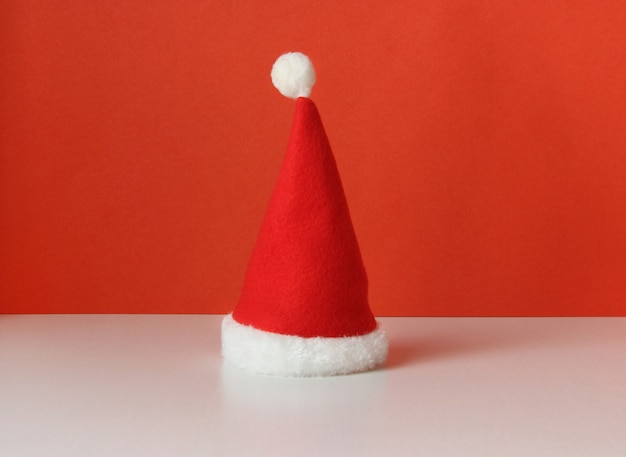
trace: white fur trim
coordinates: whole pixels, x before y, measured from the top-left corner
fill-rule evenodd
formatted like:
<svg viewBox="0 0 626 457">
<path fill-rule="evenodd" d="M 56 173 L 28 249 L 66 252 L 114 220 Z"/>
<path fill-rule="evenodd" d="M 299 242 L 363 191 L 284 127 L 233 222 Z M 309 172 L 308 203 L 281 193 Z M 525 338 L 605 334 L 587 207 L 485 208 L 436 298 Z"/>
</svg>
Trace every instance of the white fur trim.
<svg viewBox="0 0 626 457">
<path fill-rule="evenodd" d="M 229 313 L 222 321 L 222 354 L 225 360 L 239 367 L 258 373 L 282 376 L 328 376 L 346 374 L 370 370 L 384 363 L 388 352 L 388 338 L 379 325 L 374 331 L 364 335 L 345 337 L 316 337 L 306 338 L 269 332 L 236 322 Z"/>
<path fill-rule="evenodd" d="M 316 80 L 316 76 L 313 65 L 307 56 L 298 52 L 292 52 L 281 55 L 272 66 L 271 75 L 272 82 L 282 95 L 290 98 L 309 97 L 313 86 Z"/>
</svg>

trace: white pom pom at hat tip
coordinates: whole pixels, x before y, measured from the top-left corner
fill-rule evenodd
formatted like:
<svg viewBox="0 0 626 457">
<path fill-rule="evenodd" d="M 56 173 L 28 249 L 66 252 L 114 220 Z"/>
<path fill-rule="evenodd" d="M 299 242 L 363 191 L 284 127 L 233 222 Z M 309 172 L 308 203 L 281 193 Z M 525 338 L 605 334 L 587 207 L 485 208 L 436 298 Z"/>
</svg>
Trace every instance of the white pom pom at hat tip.
<svg viewBox="0 0 626 457">
<path fill-rule="evenodd" d="M 316 80 L 316 76 L 314 68 L 309 58 L 305 54 L 298 52 L 289 52 L 280 56 L 275 62 L 271 71 L 271 77 L 273 85 L 278 89 L 280 93 L 288 98 L 309 97 L 313 86 Z"/>
</svg>

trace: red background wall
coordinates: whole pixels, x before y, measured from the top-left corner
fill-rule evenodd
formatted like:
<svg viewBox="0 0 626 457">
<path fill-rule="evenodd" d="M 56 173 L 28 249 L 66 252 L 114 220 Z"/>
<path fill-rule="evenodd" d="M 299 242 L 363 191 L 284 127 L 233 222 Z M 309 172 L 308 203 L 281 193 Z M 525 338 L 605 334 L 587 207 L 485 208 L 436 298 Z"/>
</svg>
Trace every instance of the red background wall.
<svg viewBox="0 0 626 457">
<path fill-rule="evenodd" d="M 8 0 L 0 18 L 0 312 L 229 312 L 236 303 L 247 261 L 285 149 L 294 106 L 271 86 L 268 73 L 277 55 L 294 49 L 307 53 L 315 64 L 319 79 L 312 96 L 320 110 L 339 165 L 370 280 L 372 308 L 380 315 L 626 315 L 626 5 L 616 1 L 332 1 L 299 2 L 231 1 L 82 1 L 58 2 Z"/>
</svg>

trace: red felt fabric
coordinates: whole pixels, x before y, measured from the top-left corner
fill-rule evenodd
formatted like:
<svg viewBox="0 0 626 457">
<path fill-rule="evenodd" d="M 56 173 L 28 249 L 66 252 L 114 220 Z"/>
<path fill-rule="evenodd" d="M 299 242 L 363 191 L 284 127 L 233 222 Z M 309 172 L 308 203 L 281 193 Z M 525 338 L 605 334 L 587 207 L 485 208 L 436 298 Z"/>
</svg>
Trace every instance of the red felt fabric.
<svg viewBox="0 0 626 457">
<path fill-rule="evenodd" d="M 240 300 L 232 315 L 236 321 L 270 332 L 307 337 L 330 337 L 353 336 L 368 333 L 377 327 L 368 302 L 368 282 L 335 160 L 315 104 L 309 98 L 297 98 L 296 111 L 286 155 L 254 249 L 249 262 Z"/>
</svg>

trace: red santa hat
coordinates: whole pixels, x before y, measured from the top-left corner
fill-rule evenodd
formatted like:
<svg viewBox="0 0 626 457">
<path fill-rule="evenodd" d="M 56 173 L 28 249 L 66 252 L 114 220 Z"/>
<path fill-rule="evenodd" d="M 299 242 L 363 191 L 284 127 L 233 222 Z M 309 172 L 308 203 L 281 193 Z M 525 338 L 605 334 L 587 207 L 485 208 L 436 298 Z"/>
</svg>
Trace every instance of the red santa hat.
<svg viewBox="0 0 626 457">
<path fill-rule="evenodd" d="M 259 373 L 287 376 L 328 376 L 369 370 L 384 363 L 388 350 L 388 339 L 372 314 L 368 300 L 368 282 L 335 160 L 315 104 L 308 98 L 315 81 L 315 73 L 309 58 L 299 52 L 281 55 L 273 66 L 271 74 L 273 83 L 283 95 L 296 99 L 296 110 L 286 155 L 248 266 L 240 299 L 232 314 L 225 316 L 222 325 L 222 352 L 225 359 L 235 365 Z"/>
</svg>

